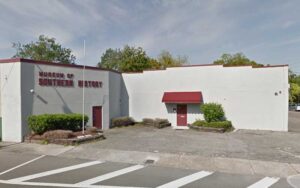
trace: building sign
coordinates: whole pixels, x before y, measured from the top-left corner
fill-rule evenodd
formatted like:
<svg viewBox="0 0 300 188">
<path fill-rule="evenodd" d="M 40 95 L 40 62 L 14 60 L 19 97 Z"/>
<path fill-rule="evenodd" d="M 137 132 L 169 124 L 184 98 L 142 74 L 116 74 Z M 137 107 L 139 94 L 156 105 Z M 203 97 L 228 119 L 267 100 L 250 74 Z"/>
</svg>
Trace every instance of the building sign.
<svg viewBox="0 0 300 188">
<path fill-rule="evenodd" d="M 66 73 L 48 72 L 39 72 L 39 85 L 42 86 L 48 86 L 67 87 L 75 87 L 76 84 L 79 87 L 94 88 L 102 88 L 102 84 L 103 85 L 101 81 L 89 80 L 85 80 L 83 85 L 83 80 L 78 80 L 77 83 L 74 81 L 74 74 L 69 73 L 65 74 Z"/>
</svg>

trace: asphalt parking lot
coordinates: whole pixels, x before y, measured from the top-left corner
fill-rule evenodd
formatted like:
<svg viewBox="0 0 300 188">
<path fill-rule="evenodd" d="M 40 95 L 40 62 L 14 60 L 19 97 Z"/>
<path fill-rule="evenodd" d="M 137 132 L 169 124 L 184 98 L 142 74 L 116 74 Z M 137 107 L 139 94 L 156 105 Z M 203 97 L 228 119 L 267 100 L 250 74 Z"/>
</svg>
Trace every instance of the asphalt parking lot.
<svg viewBox="0 0 300 188">
<path fill-rule="evenodd" d="M 293 184 L 298 183 L 293 178 L 289 179 L 274 177 L 267 177 L 255 175 L 248 175 L 234 174 L 206 171 L 201 171 L 173 168 L 161 167 L 143 164 L 115 163 L 116 162 L 95 161 L 80 159 L 73 159 L 54 156 L 50 156 L 26 154 L 19 155 L 16 153 L 0 151 L 0 188 L 31 187 L 101 187 L 105 188 L 146 187 L 171 188 L 177 187 L 192 188 L 210 187 L 215 188 L 222 187 L 239 187 L 262 188 L 266 187 L 277 188 L 291 188 Z"/>
<path fill-rule="evenodd" d="M 89 153 L 92 158 L 96 153 L 88 152 L 83 152 L 89 150 L 102 149 L 130 151 L 153 152 L 190 155 L 202 156 L 210 158 L 215 157 L 235 158 L 251 160 L 256 160 L 280 162 L 293 163 L 300 163 L 300 134 L 292 132 L 255 131 L 244 130 L 240 130 L 236 132 L 224 133 L 223 134 L 206 132 L 200 132 L 193 130 L 174 130 L 170 127 L 162 129 L 156 129 L 151 127 L 133 126 L 132 127 L 118 128 L 105 131 L 105 135 L 107 139 L 102 141 L 80 146 L 71 151 L 73 155 L 85 155 L 88 159 Z"/>
<path fill-rule="evenodd" d="M 292 132 L 296 132 L 300 133 L 300 111 L 296 112 L 298 111 L 289 111 L 289 131 Z"/>
</svg>

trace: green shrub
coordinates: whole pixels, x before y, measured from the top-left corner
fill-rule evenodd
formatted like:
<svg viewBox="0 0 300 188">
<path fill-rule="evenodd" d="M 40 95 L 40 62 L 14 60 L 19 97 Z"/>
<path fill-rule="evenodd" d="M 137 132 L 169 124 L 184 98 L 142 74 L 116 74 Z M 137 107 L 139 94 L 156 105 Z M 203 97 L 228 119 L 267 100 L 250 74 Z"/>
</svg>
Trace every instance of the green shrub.
<svg viewBox="0 0 300 188">
<path fill-rule="evenodd" d="M 226 121 L 212 122 L 208 122 L 201 120 L 197 120 L 192 124 L 195 126 L 207 127 L 218 128 L 223 128 L 227 129 L 232 128 L 232 124 L 231 121 Z"/>
<path fill-rule="evenodd" d="M 133 118 L 129 117 L 124 116 L 126 117 L 121 117 L 113 118 L 112 121 L 111 127 L 118 127 L 125 126 L 134 125 L 135 122 L 134 122 Z"/>
<path fill-rule="evenodd" d="M 225 114 L 223 109 L 221 105 L 222 104 L 212 103 L 205 103 L 207 104 L 202 104 L 200 108 L 204 115 L 204 119 L 208 122 L 212 122 L 223 121 L 225 120 Z"/>
<path fill-rule="evenodd" d="M 207 122 L 203 120 L 196 120 L 196 121 L 192 123 L 192 125 L 197 126 L 204 126 L 205 122 L 206 124 Z"/>
<path fill-rule="evenodd" d="M 47 131 L 60 129 L 61 130 L 66 130 L 77 131 L 81 129 L 82 127 L 82 115 L 80 114 L 43 114 L 41 115 L 33 115 L 28 117 L 28 124 L 30 128 L 33 132 L 38 134 L 42 134 Z M 88 116 L 85 115 L 85 126 L 88 121 Z"/>
</svg>

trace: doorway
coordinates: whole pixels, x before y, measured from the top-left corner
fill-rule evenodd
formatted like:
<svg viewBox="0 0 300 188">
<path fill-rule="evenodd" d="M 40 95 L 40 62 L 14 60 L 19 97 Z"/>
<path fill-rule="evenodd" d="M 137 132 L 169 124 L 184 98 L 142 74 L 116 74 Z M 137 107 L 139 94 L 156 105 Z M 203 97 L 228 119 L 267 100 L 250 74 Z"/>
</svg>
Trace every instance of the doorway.
<svg viewBox="0 0 300 188">
<path fill-rule="evenodd" d="M 93 127 L 95 127 L 99 129 L 102 129 L 102 106 L 93 106 Z"/>
<path fill-rule="evenodd" d="M 185 104 L 177 104 L 177 126 L 187 126 L 187 105 Z"/>
</svg>

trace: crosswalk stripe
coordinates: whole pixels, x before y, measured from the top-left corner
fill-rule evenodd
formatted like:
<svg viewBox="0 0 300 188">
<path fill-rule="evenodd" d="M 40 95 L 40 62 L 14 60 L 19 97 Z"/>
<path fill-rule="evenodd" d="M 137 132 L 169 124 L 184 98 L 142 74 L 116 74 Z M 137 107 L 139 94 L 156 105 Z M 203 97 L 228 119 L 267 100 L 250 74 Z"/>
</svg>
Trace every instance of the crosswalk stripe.
<svg viewBox="0 0 300 188">
<path fill-rule="evenodd" d="M 0 173 L 0 175 L 2 175 L 9 172 L 18 168 L 26 165 L 37 160 L 42 158 L 46 156 L 45 155 L 41 155 L 43 156 L 40 156 L 31 160 L 26 162 L 14 167 Z"/>
<path fill-rule="evenodd" d="M 1 185 L 2 184 L 15 185 L 30 186 L 45 187 L 57 187 L 78 188 L 82 188 L 82 186 L 80 185 L 69 184 L 59 183 L 52 183 L 34 182 L 19 182 L 13 183 L 6 180 L 0 180 Z M 110 186 L 102 185 L 101 184 L 101 188 L 147 188 L 145 187 L 137 187 L 119 186 Z M 100 186 L 98 185 L 88 185 L 83 188 L 99 188 Z"/>
<path fill-rule="evenodd" d="M 185 185 L 200 179 L 210 175 L 214 172 L 201 171 L 196 173 L 195 173 L 184 177 L 173 181 L 157 187 L 158 188 L 177 188 Z"/>
<path fill-rule="evenodd" d="M 90 185 L 109 179 L 125 174 L 137 170 L 144 168 L 146 166 L 140 165 L 136 165 L 132 166 L 119 170 L 109 173 L 93 178 L 80 182 L 74 185 L 76 185 L 86 186 Z"/>
<path fill-rule="evenodd" d="M 276 178 L 266 177 L 253 184 L 247 187 L 248 188 L 267 188 L 276 183 L 280 178 Z"/>
<path fill-rule="evenodd" d="M 66 167 L 57 169 L 44 172 L 31 175 L 26 176 L 13 179 L 10 179 L 9 182 L 20 182 L 27 181 L 29 180 L 38 178 L 51 175 L 60 173 L 68 171 L 77 169 L 94 165 L 102 163 L 103 162 L 97 161 L 91 161 L 93 162 L 89 162 L 76 165 Z"/>
</svg>

